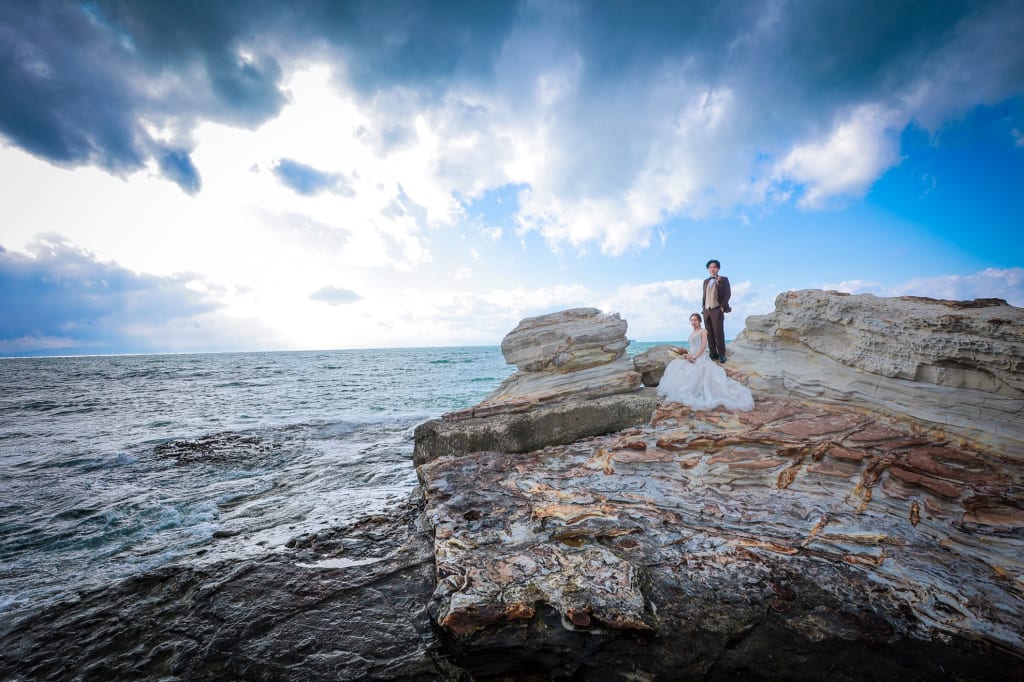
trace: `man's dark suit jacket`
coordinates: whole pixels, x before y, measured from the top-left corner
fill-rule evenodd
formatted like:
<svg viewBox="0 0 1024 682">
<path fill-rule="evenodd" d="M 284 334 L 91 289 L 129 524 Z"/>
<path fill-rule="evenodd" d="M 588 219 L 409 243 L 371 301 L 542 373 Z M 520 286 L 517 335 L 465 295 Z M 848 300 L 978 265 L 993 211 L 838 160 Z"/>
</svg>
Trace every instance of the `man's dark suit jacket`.
<svg viewBox="0 0 1024 682">
<path fill-rule="evenodd" d="M 731 312 L 731 308 L 728 303 L 731 297 L 731 290 L 728 278 L 723 276 L 719 276 L 717 285 L 718 289 L 718 300 L 720 306 L 725 313 Z M 709 277 L 703 281 L 702 309 L 707 310 L 707 292 L 708 284 L 713 279 Z"/>
</svg>

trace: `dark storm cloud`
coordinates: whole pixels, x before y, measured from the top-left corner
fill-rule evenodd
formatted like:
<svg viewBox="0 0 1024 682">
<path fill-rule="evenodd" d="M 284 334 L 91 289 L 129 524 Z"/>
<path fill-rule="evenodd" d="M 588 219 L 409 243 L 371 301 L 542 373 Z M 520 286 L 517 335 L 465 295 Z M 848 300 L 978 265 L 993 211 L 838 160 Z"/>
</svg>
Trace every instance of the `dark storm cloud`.
<svg viewBox="0 0 1024 682">
<path fill-rule="evenodd" d="M 938 3 L 904 2 L 880 0 L 816 2 L 647 2 L 639 12 L 635 3 L 582 2 L 578 13 L 558 20 L 559 31 L 580 48 L 587 64 L 587 77 L 594 88 L 636 77 L 667 59 L 683 64 L 712 85 L 743 81 L 769 102 L 784 95 L 817 102 L 860 98 L 869 93 L 897 91 L 930 70 L 929 58 L 954 36 L 961 24 L 991 19 L 1001 24 L 1010 36 L 1021 24 L 1021 11 L 1015 2 L 974 2 L 959 0 Z M 989 63 L 997 57 L 1021 66 L 1024 52 L 1020 47 L 1002 55 L 1003 46 L 978 46 L 975 58 L 987 54 Z M 1010 86 L 1019 87 L 1023 77 L 1018 69 Z M 975 76 L 982 79 L 996 75 L 982 71 Z"/>
<path fill-rule="evenodd" d="M 354 195 L 344 177 L 338 174 L 326 172 L 290 159 L 282 159 L 274 166 L 273 171 L 276 177 L 284 184 L 297 193 L 304 196 L 310 196 L 327 191 L 349 196 Z"/>
<path fill-rule="evenodd" d="M 128 347 L 147 350 L 148 341 L 140 345 L 140 330 L 161 328 L 176 320 L 186 320 L 217 309 L 198 293 L 186 288 L 186 277 L 162 277 L 138 274 L 112 263 L 100 262 L 92 255 L 51 234 L 32 245 L 33 257 L 0 249 L 0 354 L 24 354 L 60 349 L 64 352 L 115 352 Z"/>
<path fill-rule="evenodd" d="M 514 1 L 488 0 L 420 0 L 336 2 L 327 1 L 320 3 L 304 3 L 302 13 L 296 13 L 292 26 L 302 33 L 311 32 L 333 52 L 344 60 L 351 83 L 364 92 L 371 92 L 383 87 L 414 84 L 438 94 L 455 78 L 475 78 L 488 77 L 505 38 L 518 16 L 520 3 Z"/>
<path fill-rule="evenodd" d="M 1024 27 L 1019 2 L 939 2 L 690 2 L 644 3 L 642 13 L 629 3 L 582 3 L 578 12 L 541 18 L 532 49 L 524 49 L 508 67 L 541 73 L 545 64 L 569 59 L 567 52 L 579 52 L 582 64 L 579 88 L 550 123 L 569 150 L 561 176 L 573 179 L 559 193 L 598 196 L 627 188 L 634 172 L 650 156 L 657 129 L 672 125 L 674 117 L 696 98 L 727 92 L 734 98 L 730 122 L 720 154 L 753 157 L 759 154 L 781 154 L 806 138 L 825 133 L 852 108 L 867 102 L 906 112 L 909 119 L 931 128 L 980 104 L 992 104 L 1024 94 L 1024 42 L 1017 39 Z M 513 100 L 529 102 L 528 91 L 514 92 Z M 542 37 L 553 34 L 564 39 L 545 42 Z M 713 156 L 695 148 L 692 154 Z"/>
<path fill-rule="evenodd" d="M 293 8 L 283 3 L 231 0 L 195 3 L 103 0 L 87 3 L 53 1 L 0 3 L 0 133 L 25 150 L 59 165 L 95 165 L 117 174 L 131 173 L 153 158 L 167 177 L 190 193 L 199 190 L 199 174 L 188 157 L 189 136 L 195 124 L 206 119 L 253 127 L 276 115 L 286 100 L 278 56 L 298 57 L 312 53 L 345 58 L 351 80 L 367 89 L 408 81 L 431 82 L 439 88 L 452 73 L 486 69 L 500 45 L 500 33 L 515 9 L 514 3 L 442 2 L 305 2 Z M 153 139 L 143 122 L 174 130 L 178 137 L 170 147 Z"/>
<path fill-rule="evenodd" d="M 249 59 L 239 54 L 239 33 L 247 28 L 228 3 L 129 3 L 13 2 L 0 4 L 0 88 L 5 93 L 0 108 L 0 133 L 29 152 L 60 165 L 95 165 L 119 175 L 137 170 L 153 158 L 164 174 L 190 194 L 199 190 L 200 180 L 187 148 L 192 126 L 202 118 L 253 126 L 278 112 L 286 98 L 277 85 L 282 73 L 274 58 L 256 50 Z M 173 131 L 180 138 L 169 145 L 152 137 L 145 124 Z"/>
<path fill-rule="evenodd" d="M 310 299 L 316 301 L 326 303 L 333 306 L 341 305 L 355 302 L 363 298 L 353 291 L 347 289 L 331 286 L 325 286 L 312 293 Z"/>
<path fill-rule="evenodd" d="M 482 89 L 497 88 L 512 107 L 534 100 L 537 76 L 557 62 L 579 56 L 582 66 L 580 89 L 556 113 L 566 141 L 580 140 L 577 173 L 592 174 L 605 167 L 632 168 L 645 156 L 651 122 L 671 116 L 671 100 L 648 95 L 663 84 L 665 69 L 674 69 L 691 88 L 740 92 L 745 118 L 736 122 L 743 130 L 770 129 L 784 146 L 799 135 L 829 127 L 840 109 L 865 101 L 903 101 L 911 95 L 925 98 L 915 114 L 938 121 L 967 107 L 1017 96 L 1024 90 L 1024 29 L 1019 2 L 949 0 L 937 3 L 845 0 L 828 2 L 575 2 L 330 1 L 293 3 L 231 0 L 197 3 L 100 0 L 93 2 L 0 2 L 0 133 L 27 151 L 61 165 L 92 164 L 122 175 L 154 158 L 166 176 L 190 193 L 200 189 L 199 172 L 188 157 L 191 131 L 202 119 L 252 127 L 276 115 L 286 101 L 282 64 L 309 57 L 342 63 L 338 75 L 365 96 L 396 85 L 411 88 L 425 101 L 443 96 L 454 82 L 470 83 Z M 934 93 L 909 92 L 930 78 L 940 85 Z M 173 133 L 170 141 L 152 139 L 152 126 Z M 608 144 L 582 144 L 596 136 Z"/>
<path fill-rule="evenodd" d="M 199 174 L 188 153 L 175 150 L 168 150 L 161 155 L 158 162 L 162 173 L 169 179 L 176 183 L 186 192 L 190 194 L 196 194 L 201 188 L 201 182 Z"/>
</svg>

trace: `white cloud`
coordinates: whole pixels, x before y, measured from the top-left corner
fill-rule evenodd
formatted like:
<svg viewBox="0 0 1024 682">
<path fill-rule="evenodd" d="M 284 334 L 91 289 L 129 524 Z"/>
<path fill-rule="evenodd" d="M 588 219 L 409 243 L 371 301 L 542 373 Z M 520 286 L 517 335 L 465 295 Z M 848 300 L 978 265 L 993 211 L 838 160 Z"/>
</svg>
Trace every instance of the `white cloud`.
<svg viewBox="0 0 1024 682">
<path fill-rule="evenodd" d="M 806 208 L 821 208 L 831 199 L 837 197 L 860 197 L 887 169 L 899 162 L 899 134 L 907 123 L 906 116 L 878 105 L 861 105 L 854 110 L 822 138 L 796 146 L 775 165 L 772 175 L 774 183 L 792 182 L 804 188 L 797 204 Z"/>
<path fill-rule="evenodd" d="M 827 291 L 836 291 L 853 294 L 866 293 L 872 293 L 880 295 L 883 290 L 882 284 L 878 282 L 866 280 L 845 280 L 837 283 L 825 283 L 821 288 Z"/>
<path fill-rule="evenodd" d="M 558 286 L 530 289 L 519 287 L 486 291 L 455 291 L 408 289 L 374 299 L 365 309 L 361 324 L 348 332 L 355 332 L 357 340 L 343 345 L 454 345 L 497 344 L 522 318 L 572 307 L 592 306 L 596 295 L 578 283 Z"/>
<path fill-rule="evenodd" d="M 630 338 L 667 340 L 685 338 L 688 334 L 686 321 L 690 313 L 700 310 L 702 278 L 659 281 L 635 285 L 631 284 L 622 285 L 615 292 L 601 300 L 598 307 L 609 312 L 619 312 L 629 323 L 628 334 Z"/>
<path fill-rule="evenodd" d="M 521 192 L 518 219 L 521 229 L 538 231 L 553 245 L 565 242 L 577 248 L 596 242 L 603 253 L 617 255 L 633 248 L 647 248 L 653 229 L 675 214 L 702 217 L 729 207 L 738 199 L 743 183 L 736 178 L 750 172 L 747 167 L 736 168 L 730 139 L 734 133 L 736 96 L 728 87 L 715 88 L 689 78 L 681 69 L 669 67 L 628 87 L 614 99 L 589 102 L 604 112 L 599 121 L 570 136 L 564 133 L 569 121 L 547 126 L 551 133 L 544 144 L 545 152 L 532 166 L 536 174 L 529 179 L 530 188 Z M 596 139 L 608 140 L 595 146 Z"/>
<path fill-rule="evenodd" d="M 16 338 L 6 339 L 0 338 L 0 355 L 13 355 L 27 353 L 52 352 L 64 349 L 71 349 L 81 346 L 78 341 L 69 337 L 60 337 L 41 335 L 39 336 L 24 336 Z"/>
<path fill-rule="evenodd" d="M 318 301 L 333 306 L 345 305 L 353 303 L 363 298 L 358 294 L 350 289 L 329 285 L 321 288 L 313 292 L 310 296 L 311 300 Z"/>
<path fill-rule="evenodd" d="M 1000 298 L 1015 306 L 1024 306 L 1024 268 L 1012 267 L 1003 269 L 991 268 L 965 275 L 954 274 L 931 277 L 914 278 L 894 285 L 886 286 L 878 282 L 862 280 L 852 280 L 822 285 L 823 289 L 840 291 L 853 294 L 869 293 L 887 297 L 910 295 L 949 300 L 972 300 L 976 298 Z"/>
<path fill-rule="evenodd" d="M 901 284 L 889 288 L 887 295 L 912 295 L 951 300 L 972 300 L 976 298 L 1000 298 L 1015 306 L 1024 307 L 1024 268 L 1017 267 L 1002 269 L 990 268 L 968 275 L 951 275 L 923 278 L 915 278 Z"/>
<path fill-rule="evenodd" d="M 609 312 L 619 312 L 629 323 L 628 335 L 632 339 L 651 341 L 685 340 L 690 332 L 688 320 L 690 314 L 701 311 L 702 278 L 652 282 L 636 285 L 628 284 L 620 286 L 612 294 L 601 299 L 598 307 Z M 767 295 L 756 292 L 749 280 L 732 283 L 732 312 L 726 315 L 726 335 L 731 339 L 743 329 L 747 315 L 768 313 L 773 309 L 774 291 Z"/>
</svg>

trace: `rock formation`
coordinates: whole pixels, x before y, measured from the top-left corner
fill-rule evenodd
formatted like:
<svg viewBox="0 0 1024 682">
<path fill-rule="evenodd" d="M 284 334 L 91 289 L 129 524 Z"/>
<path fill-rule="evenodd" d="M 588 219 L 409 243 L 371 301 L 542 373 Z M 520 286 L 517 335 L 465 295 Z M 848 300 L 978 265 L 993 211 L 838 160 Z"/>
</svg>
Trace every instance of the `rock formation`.
<svg viewBox="0 0 1024 682">
<path fill-rule="evenodd" d="M 863 679 L 1010 679 L 1024 671 L 1024 537 L 1024 512 L 1020 505 L 1024 476 L 1014 461 L 922 436 L 902 423 L 852 408 L 760 396 L 752 413 L 692 412 L 681 406 L 665 405 L 649 426 L 523 454 L 485 452 L 434 461 L 419 468 L 434 538 L 437 581 L 431 613 L 450 638 L 453 655 L 460 665 L 482 676 L 549 674 L 582 679 L 704 679 L 708 678 Z M 495 655 L 518 646 L 515 658 Z"/>
<path fill-rule="evenodd" d="M 732 350 L 728 373 L 754 388 L 756 407 L 751 413 L 699 412 L 667 403 L 644 426 L 519 453 L 495 448 L 432 460 L 418 468 L 434 538 L 437 583 L 430 609 L 459 665 L 481 677 L 551 676 L 581 679 L 799 678 L 1014 679 L 1024 672 L 1024 473 L 1018 439 L 1022 312 L 1003 304 L 850 297 L 823 292 L 794 292 L 780 296 L 776 314 L 752 319 Z M 667 358 L 663 352 L 636 365 L 657 371 Z"/>
<path fill-rule="evenodd" d="M 507 363 L 514 365 L 521 371 L 538 372 L 549 370 L 564 372 L 574 371 L 605 364 L 621 358 L 629 342 L 626 338 L 627 322 L 617 314 L 603 314 L 595 308 L 577 308 L 522 320 L 502 341 L 501 348 Z"/>
<path fill-rule="evenodd" d="M 633 359 L 634 369 L 641 374 L 643 386 L 656 387 L 659 383 L 667 366 L 671 361 L 685 356 L 687 350 L 680 347 L 666 344 L 655 346 L 642 353 L 636 355 Z"/>
<path fill-rule="evenodd" d="M 981 299 L 970 302 L 945 301 L 912 297 L 887 298 L 812 290 L 780 293 L 773 314 L 747 318 L 746 327 L 730 348 L 731 358 L 750 367 L 750 387 L 768 392 L 865 407 L 916 420 L 924 426 L 992 448 L 1008 456 L 1024 460 L 1024 310 L 997 299 Z"/>
<path fill-rule="evenodd" d="M 641 376 L 625 353 L 628 341 L 625 335 L 627 323 L 616 314 L 604 314 L 594 308 L 578 308 L 523 320 L 502 342 L 502 352 L 508 363 L 519 368 L 478 405 L 420 425 L 415 432 L 414 463 L 421 464 L 439 456 L 495 449 L 507 452 L 525 452 L 552 444 L 564 444 L 589 436 L 612 432 L 647 421 L 659 402 L 653 392 L 641 390 Z"/>
<path fill-rule="evenodd" d="M 635 391 L 640 385 L 640 378 L 624 351 L 629 343 L 626 337 L 627 323 L 617 314 L 604 314 L 593 308 L 578 308 L 522 320 L 502 341 L 501 348 L 507 363 L 516 366 L 518 370 L 482 401 L 480 407 L 498 408 L 523 401 L 542 403 L 568 399 L 589 399 Z"/>
</svg>

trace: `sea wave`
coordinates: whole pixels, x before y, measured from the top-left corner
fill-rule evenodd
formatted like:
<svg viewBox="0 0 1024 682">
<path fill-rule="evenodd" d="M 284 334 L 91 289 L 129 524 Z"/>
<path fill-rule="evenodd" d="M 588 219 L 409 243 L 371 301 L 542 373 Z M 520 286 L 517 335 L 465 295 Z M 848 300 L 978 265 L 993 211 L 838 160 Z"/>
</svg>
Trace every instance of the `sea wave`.
<svg viewBox="0 0 1024 682">
<path fill-rule="evenodd" d="M 34 607 L 90 587 L 125 579 L 168 563 L 209 561 L 272 552 L 301 536 L 343 526 L 400 503 L 417 483 L 411 459 L 413 429 L 421 421 L 476 403 L 511 372 L 497 348 L 65 358 L 34 358 L 0 365 L 0 384 L 5 386 L 0 439 L 0 615 Z"/>
</svg>

